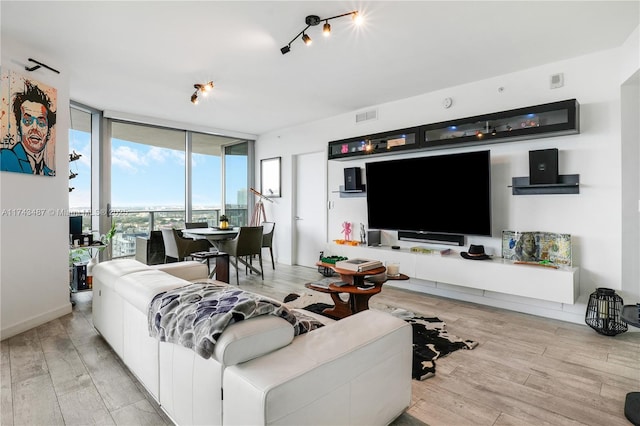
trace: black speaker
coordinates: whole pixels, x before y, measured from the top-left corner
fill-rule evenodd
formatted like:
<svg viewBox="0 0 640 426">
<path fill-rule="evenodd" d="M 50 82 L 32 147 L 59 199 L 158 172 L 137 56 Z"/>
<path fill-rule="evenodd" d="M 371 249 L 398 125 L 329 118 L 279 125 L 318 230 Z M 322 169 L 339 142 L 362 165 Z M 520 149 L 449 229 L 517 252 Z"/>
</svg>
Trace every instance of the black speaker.
<svg viewBox="0 0 640 426">
<path fill-rule="evenodd" d="M 398 239 L 406 241 L 427 242 L 442 244 L 464 246 L 464 235 L 452 234 L 446 234 L 427 232 L 398 231 Z"/>
<path fill-rule="evenodd" d="M 362 175 L 360 167 L 353 167 L 349 168 L 344 168 L 344 185 L 345 191 L 354 190 L 358 190 L 362 189 Z"/>
<path fill-rule="evenodd" d="M 558 183 L 558 149 L 550 149 L 529 151 L 529 182 L 531 185 L 542 184 L 554 184 Z"/>
</svg>

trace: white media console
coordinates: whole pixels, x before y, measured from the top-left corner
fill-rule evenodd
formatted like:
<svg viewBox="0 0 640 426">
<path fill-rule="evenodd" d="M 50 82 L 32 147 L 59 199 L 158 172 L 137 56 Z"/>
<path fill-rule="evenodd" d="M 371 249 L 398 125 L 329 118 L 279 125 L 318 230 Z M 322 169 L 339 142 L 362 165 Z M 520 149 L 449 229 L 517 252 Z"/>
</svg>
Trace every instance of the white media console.
<svg viewBox="0 0 640 426">
<path fill-rule="evenodd" d="M 562 267 L 558 269 L 547 267 L 518 264 L 501 258 L 496 258 L 485 260 L 469 260 L 461 257 L 458 250 L 452 250 L 449 255 L 415 253 L 406 248 L 395 250 L 388 247 L 375 247 L 353 246 L 331 243 L 331 254 L 352 258 L 356 257 L 387 261 L 399 261 L 401 265 L 400 272 L 411 278 L 475 289 L 571 305 L 575 303 L 579 294 L 579 267 Z M 403 286 L 402 281 L 393 282 L 389 280 L 388 284 Z"/>
</svg>

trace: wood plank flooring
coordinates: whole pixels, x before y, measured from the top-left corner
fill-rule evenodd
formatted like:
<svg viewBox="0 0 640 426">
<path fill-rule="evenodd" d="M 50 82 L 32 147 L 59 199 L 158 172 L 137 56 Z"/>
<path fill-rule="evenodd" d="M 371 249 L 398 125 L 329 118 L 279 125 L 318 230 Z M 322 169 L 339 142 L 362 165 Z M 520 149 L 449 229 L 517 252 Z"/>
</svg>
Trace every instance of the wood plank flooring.
<svg viewBox="0 0 640 426">
<path fill-rule="evenodd" d="M 412 406 L 393 425 L 572 425 L 630 425 L 623 414 L 626 392 L 640 391 L 640 332 L 629 332 L 613 337 L 599 335 L 586 325 L 575 324 L 427 295 L 385 286 L 382 292 L 371 299 L 371 307 L 399 307 L 424 315 L 437 316 L 446 322 L 449 334 L 480 342 L 474 350 L 460 350 L 436 361 L 436 375 L 424 381 L 413 381 Z M 70 314 L 1 342 L 0 399 L 0 425 L 169 425 L 173 424 L 94 329 L 91 320 L 91 291 L 73 295 L 77 303 Z M 266 265 L 264 282 L 257 276 L 240 274 L 240 287 L 281 300 L 289 293 L 310 293 L 303 284 L 321 277 L 315 269 L 277 264 L 275 272 Z"/>
</svg>

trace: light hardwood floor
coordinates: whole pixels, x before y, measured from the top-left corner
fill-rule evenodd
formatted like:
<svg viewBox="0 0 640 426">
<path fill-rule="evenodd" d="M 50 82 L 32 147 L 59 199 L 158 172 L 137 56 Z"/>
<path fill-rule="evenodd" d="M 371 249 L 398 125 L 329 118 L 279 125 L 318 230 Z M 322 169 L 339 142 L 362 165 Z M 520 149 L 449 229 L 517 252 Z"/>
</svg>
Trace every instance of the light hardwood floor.
<svg viewBox="0 0 640 426">
<path fill-rule="evenodd" d="M 420 314 L 437 316 L 445 321 L 450 334 L 479 342 L 475 349 L 457 351 L 437 361 L 437 375 L 424 381 L 413 381 L 412 403 L 407 413 L 394 422 L 394 426 L 426 424 L 433 425 L 630 425 L 623 415 L 624 399 L 628 391 L 640 391 L 640 333 L 629 332 L 613 337 L 601 336 L 585 325 L 572 324 L 499 309 L 411 292 L 386 286 L 380 294 L 371 299 L 371 307 L 400 307 Z M 0 424 L 5 425 L 74 425 L 103 424 L 134 425 L 171 425 L 170 421 L 92 327 L 91 316 L 91 292 L 73 295 L 77 303 L 72 313 L 14 337 L 1 342 L 1 411 Z M 265 264 L 265 282 L 253 275 L 240 274 L 242 288 L 271 296 L 280 300 L 290 293 L 310 292 L 302 284 L 321 277 L 315 269 L 277 264 L 275 272 Z M 378 394 L 372 401 L 385 397 Z"/>
</svg>

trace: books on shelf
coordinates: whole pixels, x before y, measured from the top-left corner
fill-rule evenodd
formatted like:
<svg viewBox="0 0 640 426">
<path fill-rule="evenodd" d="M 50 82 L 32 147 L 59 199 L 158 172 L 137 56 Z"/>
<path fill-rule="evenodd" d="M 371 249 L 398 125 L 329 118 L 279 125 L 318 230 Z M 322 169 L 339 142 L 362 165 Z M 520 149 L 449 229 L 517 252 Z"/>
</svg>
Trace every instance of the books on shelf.
<svg viewBox="0 0 640 426">
<path fill-rule="evenodd" d="M 309 283 L 311 286 L 319 288 L 328 289 L 330 284 L 332 284 L 337 287 L 341 287 L 345 285 L 349 285 L 348 283 L 337 280 L 336 279 L 336 278 L 329 277 L 327 278 L 326 278 L 315 281 Z"/>
<path fill-rule="evenodd" d="M 437 249 L 421 246 L 410 247 L 410 251 L 415 253 L 428 254 L 439 254 L 443 256 L 447 255 L 451 253 L 451 249 L 447 248 L 448 249 Z"/>
<path fill-rule="evenodd" d="M 354 258 L 336 262 L 335 267 L 337 268 L 344 269 L 356 272 L 364 272 L 372 269 L 379 268 L 383 266 L 383 262 L 376 260 L 365 259 L 359 258 Z"/>
</svg>

